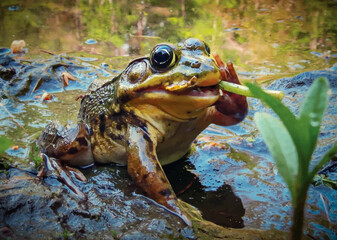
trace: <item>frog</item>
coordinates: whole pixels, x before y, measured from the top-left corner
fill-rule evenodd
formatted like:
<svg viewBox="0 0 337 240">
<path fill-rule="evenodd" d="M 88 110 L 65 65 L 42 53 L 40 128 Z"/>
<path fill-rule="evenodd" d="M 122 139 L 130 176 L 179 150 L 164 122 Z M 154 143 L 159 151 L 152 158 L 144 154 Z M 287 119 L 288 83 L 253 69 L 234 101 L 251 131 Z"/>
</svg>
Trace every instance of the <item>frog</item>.
<svg viewBox="0 0 337 240">
<path fill-rule="evenodd" d="M 157 44 L 147 56 L 134 59 L 128 65 L 119 75 L 100 85 L 93 84 L 82 98 L 78 115 L 78 122 L 74 125 L 61 126 L 58 122 L 53 121 L 49 123 L 38 138 L 38 142 L 44 161 L 39 173 L 39 178 L 45 176 L 48 168 L 55 168 L 66 184 L 78 195 L 84 196 L 78 188 L 71 180 L 70 171 L 77 172 L 76 176 L 80 176 L 77 170 L 67 166 L 82 167 L 97 163 L 106 164 L 111 162 L 126 166 L 128 173 L 136 184 L 144 193 L 148 197 L 182 219 L 186 224 L 191 225 L 191 221 L 181 207 L 177 198 L 164 172 L 163 167 L 184 157 L 190 150 L 192 143 L 201 132 L 212 123 L 224 126 L 234 125 L 242 121 L 247 114 L 248 108 L 246 97 L 224 91 L 219 89 L 219 81 L 224 80 L 240 84 L 233 66 L 229 63 L 226 75 L 221 72 L 211 52 L 210 47 L 202 40 L 195 38 L 190 38 L 177 45 L 166 43 Z"/>
</svg>

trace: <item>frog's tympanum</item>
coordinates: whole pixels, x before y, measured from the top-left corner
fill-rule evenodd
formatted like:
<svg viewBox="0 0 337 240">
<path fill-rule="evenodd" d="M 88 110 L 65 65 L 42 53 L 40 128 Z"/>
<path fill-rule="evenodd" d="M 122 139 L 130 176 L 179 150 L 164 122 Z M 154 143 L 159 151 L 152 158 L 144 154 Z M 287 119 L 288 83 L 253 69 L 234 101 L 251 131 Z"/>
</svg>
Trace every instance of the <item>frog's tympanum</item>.
<svg viewBox="0 0 337 240">
<path fill-rule="evenodd" d="M 160 44 L 154 47 L 149 56 L 133 60 L 118 76 L 98 87 L 89 89 L 87 95 L 83 96 L 78 117 L 78 124 L 74 127 L 60 127 L 59 123 L 50 122 L 39 138 L 38 142 L 44 155 L 44 167 L 39 174 L 39 178 L 46 173 L 46 168 L 50 167 L 57 168 L 62 178 L 67 178 L 61 168 L 64 164 L 75 166 L 84 166 L 94 163 L 106 163 L 113 162 L 123 165 L 127 165 L 128 172 L 136 184 L 144 191 L 146 195 L 167 208 L 182 218 L 188 225 L 190 221 L 179 207 L 179 203 L 163 170 L 162 166 L 173 162 L 181 158 L 189 151 L 191 144 L 199 133 L 212 123 L 225 126 L 235 124 L 243 120 L 247 113 L 247 103 L 245 97 L 219 90 L 218 85 L 219 81 L 224 80 L 240 84 L 232 65 L 228 65 L 228 73 L 222 74 L 210 53 L 210 48 L 202 40 L 190 38 L 185 41 L 177 47 L 170 44 Z M 81 195 L 77 187 L 71 183 L 70 178 L 65 180 L 68 186 Z M 227 75 L 226 79 L 221 75 Z"/>
</svg>

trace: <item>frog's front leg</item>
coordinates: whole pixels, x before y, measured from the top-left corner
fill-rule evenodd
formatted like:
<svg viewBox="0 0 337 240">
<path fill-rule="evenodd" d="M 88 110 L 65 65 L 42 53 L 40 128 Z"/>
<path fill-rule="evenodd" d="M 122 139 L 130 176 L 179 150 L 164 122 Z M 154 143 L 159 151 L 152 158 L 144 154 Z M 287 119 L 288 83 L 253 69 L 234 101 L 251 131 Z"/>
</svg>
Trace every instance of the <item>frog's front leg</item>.
<svg viewBox="0 0 337 240">
<path fill-rule="evenodd" d="M 75 193 L 81 197 L 85 199 L 87 198 L 85 195 L 72 180 L 71 177 L 71 172 L 73 173 L 76 178 L 82 181 L 86 181 L 85 177 L 79 170 L 71 168 L 67 166 L 64 167 L 59 160 L 54 158 L 50 158 L 45 154 L 41 154 L 43 159 L 43 161 L 42 165 L 39 170 L 37 176 L 40 180 L 44 177 L 51 175 L 56 176 L 60 181 L 64 183 Z"/>
<path fill-rule="evenodd" d="M 157 158 L 156 151 L 156 142 L 154 138 L 149 135 L 146 131 L 136 126 L 129 125 L 127 135 L 128 143 L 126 148 L 127 152 L 127 162 L 128 172 L 139 187 L 140 187 L 146 192 L 147 196 L 164 206 L 176 214 L 187 224 L 191 227 L 191 222 L 187 217 L 183 211 L 179 208 L 177 198 L 161 166 Z"/>
<path fill-rule="evenodd" d="M 62 182 L 66 184 L 69 188 L 82 198 L 87 198 L 72 181 L 70 172 L 74 174 L 76 178 L 82 181 L 86 181 L 85 177 L 79 170 L 68 167 L 67 164 L 78 166 L 84 166 L 92 163 L 93 159 L 90 146 L 88 127 L 84 123 L 80 123 L 73 125 L 66 124 L 68 125 L 62 126 L 58 121 L 49 122 L 48 124 L 39 137 L 37 142 L 42 153 L 43 162 L 37 177 L 40 179 L 45 176 L 54 175 Z"/>
</svg>

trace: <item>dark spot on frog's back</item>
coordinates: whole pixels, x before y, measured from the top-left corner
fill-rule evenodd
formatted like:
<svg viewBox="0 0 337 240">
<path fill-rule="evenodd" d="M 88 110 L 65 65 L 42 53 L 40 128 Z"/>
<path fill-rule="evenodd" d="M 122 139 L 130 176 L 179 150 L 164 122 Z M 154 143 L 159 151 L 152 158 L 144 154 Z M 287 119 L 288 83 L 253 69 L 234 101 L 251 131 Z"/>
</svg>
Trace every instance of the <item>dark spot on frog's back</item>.
<svg viewBox="0 0 337 240">
<path fill-rule="evenodd" d="M 167 179 L 163 178 L 161 178 L 161 181 L 164 183 L 168 182 Z"/>
<path fill-rule="evenodd" d="M 167 196 L 167 197 L 171 195 L 171 191 L 169 189 L 165 189 L 159 192 L 162 196 Z"/>
<path fill-rule="evenodd" d="M 131 97 L 129 95 L 125 94 L 122 95 L 116 100 L 118 104 L 119 103 L 122 104 L 129 101 L 130 99 L 131 101 Z"/>
<path fill-rule="evenodd" d="M 154 150 L 153 145 L 153 143 L 149 135 L 145 133 L 144 132 L 143 137 L 147 142 L 148 150 L 149 150 L 148 154 L 152 154 Z"/>
<path fill-rule="evenodd" d="M 81 138 L 77 138 L 76 141 L 78 141 L 79 145 L 82 146 L 88 146 L 88 141 L 83 137 L 79 137 Z"/>
<path fill-rule="evenodd" d="M 143 134 L 144 139 L 148 142 L 151 143 L 152 141 L 148 134 Z"/>
<path fill-rule="evenodd" d="M 147 173 L 142 176 L 142 180 L 145 182 L 147 177 L 149 177 L 149 173 Z"/>
<path fill-rule="evenodd" d="M 125 139 L 124 135 L 111 133 L 108 133 L 108 135 L 111 139 L 116 140 L 124 141 Z"/>
<path fill-rule="evenodd" d="M 99 129 L 101 134 L 103 135 L 105 131 L 105 126 L 106 128 L 105 123 L 106 121 L 105 114 L 103 113 L 99 115 L 100 124 L 99 125 Z"/>
<path fill-rule="evenodd" d="M 74 154 L 78 153 L 78 149 L 75 147 L 71 147 L 68 151 L 69 154 Z"/>
</svg>

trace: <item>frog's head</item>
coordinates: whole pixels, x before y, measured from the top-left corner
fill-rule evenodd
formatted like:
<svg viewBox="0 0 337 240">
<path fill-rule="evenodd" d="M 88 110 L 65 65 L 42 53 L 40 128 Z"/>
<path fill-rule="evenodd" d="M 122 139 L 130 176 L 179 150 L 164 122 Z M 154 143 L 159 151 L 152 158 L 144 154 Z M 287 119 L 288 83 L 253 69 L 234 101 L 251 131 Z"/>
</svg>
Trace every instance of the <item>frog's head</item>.
<svg viewBox="0 0 337 240">
<path fill-rule="evenodd" d="M 183 42 L 180 46 L 176 47 L 170 44 L 160 44 L 154 47 L 149 57 L 139 58 L 131 62 L 125 70 L 121 73 L 118 84 L 117 97 L 121 103 L 139 104 L 143 103 L 155 105 L 167 113 L 175 117 L 182 119 L 187 119 L 195 117 L 203 112 L 217 101 L 219 97 L 219 93 L 218 84 L 220 80 L 220 72 L 214 60 L 210 54 L 210 50 L 207 44 L 198 39 L 190 38 Z"/>
</svg>

